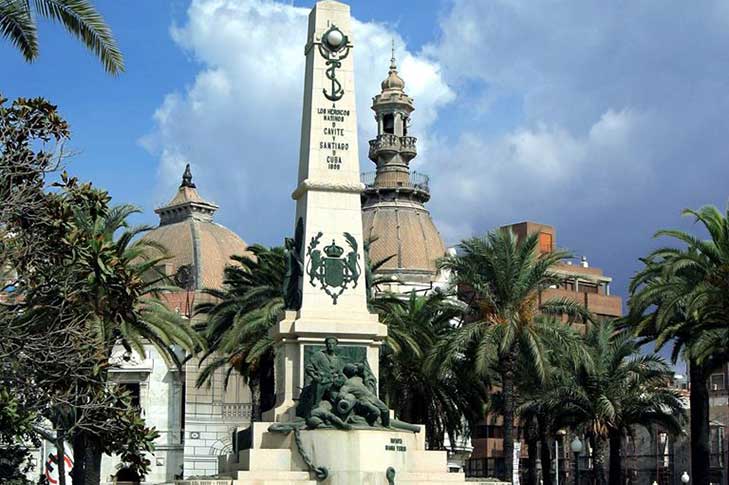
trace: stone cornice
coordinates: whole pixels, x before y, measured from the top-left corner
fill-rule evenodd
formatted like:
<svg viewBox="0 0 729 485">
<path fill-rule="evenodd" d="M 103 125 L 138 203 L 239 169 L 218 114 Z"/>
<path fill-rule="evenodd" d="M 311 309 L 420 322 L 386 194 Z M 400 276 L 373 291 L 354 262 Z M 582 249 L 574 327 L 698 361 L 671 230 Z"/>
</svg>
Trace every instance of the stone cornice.
<svg viewBox="0 0 729 485">
<path fill-rule="evenodd" d="M 339 192 L 360 194 L 364 192 L 365 186 L 363 183 L 343 183 L 319 180 L 304 179 L 292 193 L 292 199 L 297 200 L 310 190 L 328 192 Z"/>
</svg>

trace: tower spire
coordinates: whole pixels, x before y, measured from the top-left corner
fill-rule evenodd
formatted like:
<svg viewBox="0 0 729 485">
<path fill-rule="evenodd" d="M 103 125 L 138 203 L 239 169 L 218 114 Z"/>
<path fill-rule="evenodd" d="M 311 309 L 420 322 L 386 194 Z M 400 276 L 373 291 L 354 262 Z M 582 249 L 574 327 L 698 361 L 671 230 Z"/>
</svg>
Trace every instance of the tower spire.
<svg viewBox="0 0 729 485">
<path fill-rule="evenodd" d="M 390 71 L 397 71 L 397 67 L 395 55 L 395 41 L 393 36 L 392 41 L 391 54 L 391 58 Z"/>
<path fill-rule="evenodd" d="M 192 178 L 191 168 L 189 163 L 187 163 L 186 166 L 185 170 L 182 177 L 182 182 L 180 186 L 181 187 L 196 188 L 196 185 L 193 183 Z"/>
</svg>

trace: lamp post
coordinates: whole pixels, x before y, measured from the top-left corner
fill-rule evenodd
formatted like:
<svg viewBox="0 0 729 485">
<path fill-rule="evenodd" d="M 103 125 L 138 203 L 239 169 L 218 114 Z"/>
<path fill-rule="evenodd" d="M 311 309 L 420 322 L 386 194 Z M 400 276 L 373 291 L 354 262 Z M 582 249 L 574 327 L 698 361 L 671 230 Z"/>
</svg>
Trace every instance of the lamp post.
<svg viewBox="0 0 729 485">
<path fill-rule="evenodd" d="M 690 479 L 689 474 L 688 475 L 687 471 L 684 471 L 680 478 L 682 483 L 685 485 L 686 485 L 689 483 Z"/>
<path fill-rule="evenodd" d="M 556 432 L 557 435 L 555 441 L 555 485 L 560 485 L 559 468 L 559 438 L 566 436 L 566 430 L 561 429 Z"/>
<path fill-rule="evenodd" d="M 573 440 L 570 445 L 572 451 L 575 458 L 575 485 L 579 485 L 579 456 L 583 448 L 583 444 L 577 435 Z"/>
</svg>

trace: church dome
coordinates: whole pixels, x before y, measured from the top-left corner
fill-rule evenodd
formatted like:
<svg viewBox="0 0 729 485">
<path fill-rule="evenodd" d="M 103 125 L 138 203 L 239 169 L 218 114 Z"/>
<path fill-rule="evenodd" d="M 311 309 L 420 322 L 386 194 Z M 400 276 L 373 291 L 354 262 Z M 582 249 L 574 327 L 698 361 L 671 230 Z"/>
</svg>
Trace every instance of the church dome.
<svg viewBox="0 0 729 485">
<path fill-rule="evenodd" d="M 160 216 L 160 223 L 158 227 L 146 233 L 141 239 L 159 244 L 166 249 L 170 257 L 162 263 L 164 273 L 172 278 L 173 283 L 180 287 L 192 290 L 200 290 L 204 288 L 218 288 L 222 286 L 225 267 L 231 263 L 230 256 L 246 254 L 247 245 L 239 236 L 225 227 L 214 222 L 213 215 L 219 206 L 205 200 L 200 196 L 192 179 L 189 165 L 187 165 L 182 183 L 173 199 L 166 205 L 154 211 Z"/>
<path fill-rule="evenodd" d="M 389 257 L 394 256 L 381 267 L 379 272 L 396 274 L 406 281 L 419 281 L 425 283 L 432 281 L 437 272 L 437 260 L 446 254 L 445 245 L 428 211 L 422 207 L 404 207 L 402 202 L 397 205 L 378 205 L 367 207 L 363 211 L 363 226 L 365 239 L 376 239 L 371 244 L 369 251 L 371 262 L 376 263 Z"/>
</svg>

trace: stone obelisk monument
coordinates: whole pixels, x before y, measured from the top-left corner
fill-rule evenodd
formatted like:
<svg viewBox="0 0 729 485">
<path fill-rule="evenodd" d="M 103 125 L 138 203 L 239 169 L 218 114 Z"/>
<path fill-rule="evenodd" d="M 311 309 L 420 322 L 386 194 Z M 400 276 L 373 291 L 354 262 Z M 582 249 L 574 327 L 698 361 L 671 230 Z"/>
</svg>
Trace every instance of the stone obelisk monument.
<svg viewBox="0 0 729 485">
<path fill-rule="evenodd" d="M 275 343 L 276 405 L 264 414 L 265 420 L 237 433 L 236 453 L 221 462 L 220 470 L 234 475 L 237 484 L 266 485 L 322 484 L 327 485 L 455 484 L 465 482 L 464 475 L 447 473 L 446 451 L 425 451 L 425 437 L 420 427 L 396 420 L 377 394 L 379 349 L 388 331 L 367 308 L 366 266 L 363 248 L 360 196 L 365 187 L 360 183 L 354 81 L 354 43 L 349 7 L 335 0 L 318 1 L 309 16 L 303 116 L 298 181 L 292 197 L 296 200 L 295 237 L 286 241 L 288 268 L 285 280 L 286 310 L 270 334 Z"/>
<path fill-rule="evenodd" d="M 378 322 L 378 317 L 368 311 L 360 197 L 364 187 L 360 180 L 357 133 L 354 68 L 354 51 L 349 6 L 336 1 L 319 1 L 310 14 L 306 55 L 306 67 L 298 182 L 292 196 L 297 201 L 296 220 L 297 246 L 291 249 L 299 255 L 300 270 L 290 277 L 298 279 L 298 285 L 292 284 L 292 297 L 287 306 L 298 310 L 288 312 L 271 334 L 277 343 L 276 382 L 277 406 L 266 417 L 274 421 L 283 421 L 294 417 L 295 400 L 305 383 L 304 370 L 306 353 L 315 351 L 329 335 L 338 339 L 340 349 L 350 352 L 364 352 L 372 373 L 377 378 L 379 347 L 386 334 L 386 327 Z"/>
</svg>

